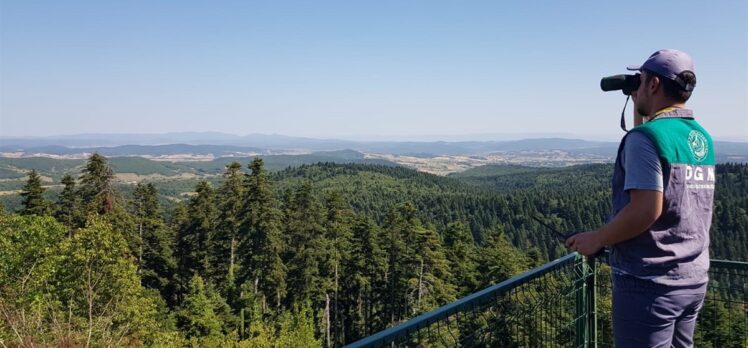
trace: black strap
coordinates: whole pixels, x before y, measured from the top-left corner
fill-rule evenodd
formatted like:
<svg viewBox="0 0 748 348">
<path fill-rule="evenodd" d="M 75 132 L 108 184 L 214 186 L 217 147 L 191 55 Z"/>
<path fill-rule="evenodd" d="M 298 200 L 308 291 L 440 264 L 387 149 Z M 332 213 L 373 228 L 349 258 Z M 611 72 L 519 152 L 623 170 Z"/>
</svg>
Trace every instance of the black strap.
<svg viewBox="0 0 748 348">
<path fill-rule="evenodd" d="M 620 126 L 621 128 L 624 132 L 628 132 L 627 127 L 626 129 L 625 114 L 626 107 L 629 101 L 630 97 L 630 95 L 627 95 L 627 98 L 622 111 L 621 116 Z"/>
</svg>

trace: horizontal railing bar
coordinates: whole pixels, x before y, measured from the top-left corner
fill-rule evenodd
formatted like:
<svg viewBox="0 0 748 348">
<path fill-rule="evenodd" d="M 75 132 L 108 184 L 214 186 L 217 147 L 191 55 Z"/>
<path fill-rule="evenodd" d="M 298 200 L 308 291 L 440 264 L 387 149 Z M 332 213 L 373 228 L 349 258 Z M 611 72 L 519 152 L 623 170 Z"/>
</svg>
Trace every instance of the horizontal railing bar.
<svg viewBox="0 0 748 348">
<path fill-rule="evenodd" d="M 712 267 L 716 266 L 716 268 L 720 268 L 738 270 L 748 270 L 748 262 L 733 261 L 725 260 L 719 260 L 712 259 L 710 262 L 710 266 Z"/>
<path fill-rule="evenodd" d="M 369 347 L 375 347 L 385 345 L 391 342 L 396 338 L 406 333 L 412 332 L 436 322 L 462 310 L 465 307 L 484 303 L 507 291 L 517 287 L 552 271 L 574 261 L 580 254 L 574 252 L 526 272 L 496 284 L 451 303 L 411 319 L 406 322 L 384 330 L 380 332 L 362 339 L 346 346 L 350 348 Z"/>
</svg>

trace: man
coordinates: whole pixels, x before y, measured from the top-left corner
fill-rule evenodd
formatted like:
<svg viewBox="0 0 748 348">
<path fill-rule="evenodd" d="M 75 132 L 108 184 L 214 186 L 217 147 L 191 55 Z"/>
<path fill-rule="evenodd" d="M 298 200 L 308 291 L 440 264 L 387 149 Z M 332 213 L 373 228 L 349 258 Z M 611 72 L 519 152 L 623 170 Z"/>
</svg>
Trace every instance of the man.
<svg viewBox="0 0 748 348">
<path fill-rule="evenodd" d="M 653 53 L 643 65 L 628 68 L 640 71 L 640 86 L 633 93 L 637 126 L 621 140 L 612 181 L 613 210 L 609 222 L 598 230 L 578 234 L 568 239 L 565 245 L 589 257 L 605 246 L 610 246 L 610 263 L 613 274 L 613 322 L 616 347 L 692 347 L 696 317 L 703 303 L 708 279 L 709 257 L 708 251 L 714 189 L 714 152 L 710 136 L 695 120 L 685 104 L 690 97 L 696 82 L 692 60 L 686 53 L 675 50 L 666 49 Z"/>
</svg>

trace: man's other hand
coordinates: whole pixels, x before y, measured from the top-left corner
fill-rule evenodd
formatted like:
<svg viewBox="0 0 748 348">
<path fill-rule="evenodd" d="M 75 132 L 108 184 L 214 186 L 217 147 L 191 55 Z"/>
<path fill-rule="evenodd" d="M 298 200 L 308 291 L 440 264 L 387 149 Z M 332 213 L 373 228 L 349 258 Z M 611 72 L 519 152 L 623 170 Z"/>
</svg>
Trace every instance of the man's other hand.
<svg viewBox="0 0 748 348">
<path fill-rule="evenodd" d="M 565 241 L 565 245 L 572 250 L 580 253 L 586 256 L 592 256 L 596 254 L 604 246 L 599 240 L 598 235 L 596 231 L 589 231 L 576 234 L 570 237 Z"/>
</svg>

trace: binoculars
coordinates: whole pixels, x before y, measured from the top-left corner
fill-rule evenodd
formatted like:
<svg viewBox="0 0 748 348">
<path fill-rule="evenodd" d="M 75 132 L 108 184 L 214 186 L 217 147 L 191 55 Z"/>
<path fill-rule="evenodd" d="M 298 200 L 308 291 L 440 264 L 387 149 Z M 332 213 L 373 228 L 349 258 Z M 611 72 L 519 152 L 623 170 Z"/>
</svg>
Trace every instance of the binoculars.
<svg viewBox="0 0 748 348">
<path fill-rule="evenodd" d="M 639 73 L 635 74 L 623 74 L 610 76 L 602 78 L 600 84 L 602 91 L 610 91 L 621 90 L 624 95 L 630 95 L 633 91 L 637 90 L 640 84 L 640 74 Z"/>
</svg>

